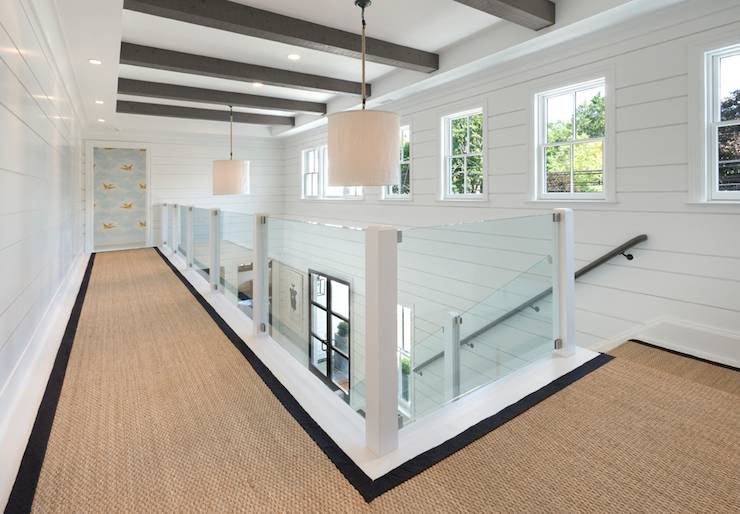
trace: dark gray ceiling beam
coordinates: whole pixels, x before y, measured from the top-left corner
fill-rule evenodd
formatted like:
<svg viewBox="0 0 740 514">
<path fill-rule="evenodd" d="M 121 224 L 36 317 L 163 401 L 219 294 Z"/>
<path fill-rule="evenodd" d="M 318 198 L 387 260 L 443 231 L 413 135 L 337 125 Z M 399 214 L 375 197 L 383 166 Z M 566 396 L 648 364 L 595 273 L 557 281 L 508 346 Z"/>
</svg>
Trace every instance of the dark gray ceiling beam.
<svg viewBox="0 0 740 514">
<path fill-rule="evenodd" d="M 220 104 L 228 106 L 254 108 L 324 115 L 328 107 L 324 103 L 312 102 L 279 98 L 225 91 L 207 89 L 129 79 L 119 77 L 118 84 L 118 93 L 124 95 L 215 104 Z"/>
<path fill-rule="evenodd" d="M 122 42 L 120 56 L 120 63 L 130 65 L 212 77 L 247 82 L 260 82 L 267 84 L 298 89 L 314 90 L 337 93 L 361 94 L 361 84 L 357 82 L 303 73 L 191 54 Z M 368 85 L 368 97 L 370 94 L 370 85 Z"/>
<path fill-rule="evenodd" d="M 360 58 L 361 43 L 359 35 L 349 32 L 290 17 L 225 0 L 124 0 L 124 9 L 130 10 L 245 35 L 355 58 Z M 367 38 L 367 59 L 372 62 L 424 72 L 436 71 L 439 67 L 439 54 L 432 53 L 372 38 Z M 359 9 L 357 21 L 359 27 Z"/>
<path fill-rule="evenodd" d="M 528 28 L 534 30 L 539 30 L 555 23 L 555 3 L 549 0 L 454 0 L 458 2 L 503 19 Z"/>
<path fill-rule="evenodd" d="M 180 118 L 201 120 L 229 122 L 229 111 L 223 111 L 157 104 L 118 100 L 116 107 L 117 113 Z M 295 126 L 295 121 L 294 117 L 268 115 L 251 113 L 234 112 L 234 122 L 239 123 L 263 125 L 274 125 Z"/>
</svg>

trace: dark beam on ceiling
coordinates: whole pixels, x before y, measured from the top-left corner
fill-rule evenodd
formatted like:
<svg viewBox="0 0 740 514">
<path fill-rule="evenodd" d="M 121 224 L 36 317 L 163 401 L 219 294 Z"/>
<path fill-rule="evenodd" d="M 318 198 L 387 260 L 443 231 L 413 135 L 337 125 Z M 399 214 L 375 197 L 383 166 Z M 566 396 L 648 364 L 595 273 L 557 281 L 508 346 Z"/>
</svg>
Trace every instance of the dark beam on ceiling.
<svg viewBox="0 0 740 514">
<path fill-rule="evenodd" d="M 123 0 L 125 9 L 259 38 L 355 58 L 360 58 L 361 43 L 359 35 L 349 32 L 290 17 L 225 0 Z M 367 59 L 372 62 L 424 72 L 433 72 L 439 68 L 439 54 L 432 53 L 372 38 L 367 38 Z M 359 9 L 357 20 L 359 27 Z"/>
<path fill-rule="evenodd" d="M 116 112 L 120 113 L 166 117 L 229 122 L 229 111 L 214 110 L 148 103 L 117 100 Z M 276 125 L 295 126 L 295 119 L 291 117 L 239 112 L 234 112 L 234 122 L 239 123 L 263 125 Z"/>
<path fill-rule="evenodd" d="M 126 95 L 215 104 L 220 104 L 228 106 L 254 108 L 324 115 L 328 106 L 323 103 L 312 102 L 271 97 L 233 92 L 191 87 L 121 78 L 118 79 L 118 93 Z"/>
<path fill-rule="evenodd" d="M 361 84 L 356 82 L 238 62 L 138 45 L 130 43 L 121 42 L 120 64 L 130 65 L 247 82 L 257 81 L 266 84 L 299 89 L 315 90 L 336 93 L 361 94 Z M 370 85 L 368 85 L 368 95 L 370 95 Z"/>
<path fill-rule="evenodd" d="M 458 2 L 503 19 L 528 28 L 534 30 L 539 30 L 555 23 L 555 3 L 549 0 L 454 0 Z"/>
</svg>

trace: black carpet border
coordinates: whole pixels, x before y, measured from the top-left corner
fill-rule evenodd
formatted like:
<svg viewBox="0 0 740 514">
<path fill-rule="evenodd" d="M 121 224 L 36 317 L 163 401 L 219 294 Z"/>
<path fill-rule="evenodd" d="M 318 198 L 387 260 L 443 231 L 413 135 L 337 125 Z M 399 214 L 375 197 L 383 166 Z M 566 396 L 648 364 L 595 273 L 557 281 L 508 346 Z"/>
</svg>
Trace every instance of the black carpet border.
<svg viewBox="0 0 740 514">
<path fill-rule="evenodd" d="M 417 475 L 511 420 L 552 395 L 611 361 L 615 357 L 605 354 L 601 354 L 495 414 L 475 424 L 456 436 L 408 461 L 375 480 L 370 479 L 310 416 L 292 395 L 262 362 L 256 355 L 159 249 L 155 248 L 158 254 L 202 306 L 236 348 L 246 359 L 265 384 L 291 415 L 332 462 L 348 481 L 368 503 L 385 493 Z"/>
<path fill-rule="evenodd" d="M 660 346 L 637 339 L 630 339 L 629 341 L 648 347 L 670 353 L 679 356 L 723 368 L 731 370 L 736 372 L 740 372 L 740 368 L 731 365 L 718 362 L 682 352 Z"/>
<path fill-rule="evenodd" d="M 33 502 L 56 412 L 59 401 L 66 372 L 95 259 L 95 253 L 91 253 L 82 281 L 59 347 L 35 421 L 7 504 L 4 511 L 7 514 L 17 514 L 31 512 Z"/>
</svg>

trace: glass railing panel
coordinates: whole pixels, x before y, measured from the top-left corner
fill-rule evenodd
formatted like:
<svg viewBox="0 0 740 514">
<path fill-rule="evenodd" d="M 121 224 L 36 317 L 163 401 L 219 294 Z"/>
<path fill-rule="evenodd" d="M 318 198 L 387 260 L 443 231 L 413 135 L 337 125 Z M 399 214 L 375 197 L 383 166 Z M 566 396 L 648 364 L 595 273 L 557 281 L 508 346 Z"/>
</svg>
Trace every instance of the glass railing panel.
<svg viewBox="0 0 740 514">
<path fill-rule="evenodd" d="M 193 268 L 199 272 L 208 280 L 210 273 L 210 253 L 209 246 L 210 224 L 210 209 L 193 207 L 193 212 Z"/>
<path fill-rule="evenodd" d="M 187 219 L 188 211 L 189 207 L 181 205 L 178 208 L 178 215 L 179 231 L 178 246 L 177 250 L 179 254 L 187 258 L 187 240 L 188 236 L 187 229 Z"/>
<path fill-rule="evenodd" d="M 411 343 L 400 338 L 399 345 L 412 348 L 407 352 L 399 351 L 399 363 L 403 366 L 403 356 L 410 359 L 408 383 L 410 408 L 402 408 L 403 384 L 399 388 L 399 403 L 404 421 L 411 421 L 476 388 L 494 381 L 540 357 L 547 344 L 551 345 L 552 325 L 549 304 L 523 310 L 489 330 L 487 326 L 524 302 L 552 285 L 551 257 L 553 232 L 551 214 L 404 230 L 399 250 L 399 304 L 412 310 Z M 452 335 L 455 316 L 461 317 L 460 340 L 469 342 L 460 346 L 460 382 L 451 389 L 445 375 L 445 350 Z M 403 368 L 398 374 L 403 378 Z"/>
<path fill-rule="evenodd" d="M 220 250 L 220 283 L 223 294 L 251 319 L 252 315 L 253 281 L 253 230 L 254 216 L 250 214 L 225 211 L 221 211 L 221 232 L 219 240 Z"/>
<path fill-rule="evenodd" d="M 462 313 L 460 329 L 461 342 L 461 394 L 498 379 L 550 354 L 553 346 L 552 305 L 549 292 L 545 297 L 534 302 L 530 301 L 552 288 L 552 260 L 549 256 L 544 258 L 481 301 Z"/>
<path fill-rule="evenodd" d="M 269 282 L 270 299 L 269 308 L 270 331 L 272 338 L 346 400 L 357 411 L 364 410 L 365 401 L 364 388 L 365 364 L 364 338 L 365 330 L 365 242 L 364 231 L 360 229 L 270 217 L 267 222 L 267 252 L 270 263 Z"/>
</svg>

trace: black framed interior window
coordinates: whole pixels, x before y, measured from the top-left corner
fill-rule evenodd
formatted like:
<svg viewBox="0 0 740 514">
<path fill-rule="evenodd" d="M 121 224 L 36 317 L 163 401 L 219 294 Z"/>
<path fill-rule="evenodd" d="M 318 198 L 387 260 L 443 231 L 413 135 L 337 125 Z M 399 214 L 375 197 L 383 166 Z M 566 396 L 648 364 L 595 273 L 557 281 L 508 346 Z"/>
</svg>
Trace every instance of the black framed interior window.
<svg viewBox="0 0 740 514">
<path fill-rule="evenodd" d="M 309 269 L 309 368 L 334 390 L 341 391 L 345 399 L 349 399 L 351 378 L 350 367 L 351 324 L 350 319 L 350 284 L 346 281 Z"/>
</svg>

